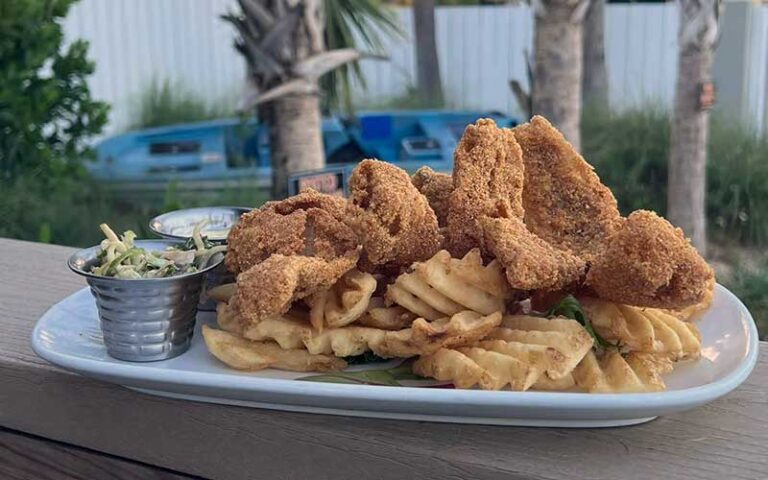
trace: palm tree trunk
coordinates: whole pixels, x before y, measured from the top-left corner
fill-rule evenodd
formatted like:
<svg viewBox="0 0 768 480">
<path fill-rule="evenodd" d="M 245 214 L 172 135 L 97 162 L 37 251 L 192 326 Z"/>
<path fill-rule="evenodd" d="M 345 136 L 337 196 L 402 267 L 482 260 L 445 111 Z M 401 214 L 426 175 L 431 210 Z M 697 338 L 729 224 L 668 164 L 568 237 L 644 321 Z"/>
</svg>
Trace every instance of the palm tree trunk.
<svg viewBox="0 0 768 480">
<path fill-rule="evenodd" d="M 534 45 L 535 55 L 533 99 L 533 113 L 543 115 L 560 130 L 576 149 L 580 149 L 581 82 L 582 78 L 582 34 L 583 14 L 586 0 L 575 2 L 571 0 L 551 0 L 542 3 L 535 11 L 535 30 Z"/>
<path fill-rule="evenodd" d="M 679 58 L 676 87 L 675 108 L 672 121 L 668 182 L 668 218 L 674 224 L 682 228 L 697 249 L 704 255 L 706 248 L 706 215 L 705 208 L 706 172 L 706 149 L 709 130 L 709 112 L 700 106 L 700 89 L 703 84 L 711 81 L 712 64 L 721 8 L 721 0 L 680 0 Z"/>
<path fill-rule="evenodd" d="M 588 105 L 592 104 L 601 108 L 608 107 L 609 89 L 605 57 L 604 34 L 604 14 L 605 0 L 592 0 L 584 20 L 583 33 L 583 71 L 582 94 L 584 103 Z"/>
<path fill-rule="evenodd" d="M 413 4 L 414 26 L 414 33 L 416 50 L 417 86 L 422 99 L 432 106 L 441 105 L 443 100 L 443 95 L 435 35 L 435 25 L 434 14 L 435 0 L 414 0 Z"/>
<path fill-rule="evenodd" d="M 290 175 L 302 171 L 323 168 L 325 164 L 320 107 L 318 95 L 307 94 L 305 95 L 289 95 L 274 101 L 273 108 L 274 121 L 271 130 L 272 166 L 272 199 L 284 199 L 288 194 L 288 179 Z"/>
</svg>

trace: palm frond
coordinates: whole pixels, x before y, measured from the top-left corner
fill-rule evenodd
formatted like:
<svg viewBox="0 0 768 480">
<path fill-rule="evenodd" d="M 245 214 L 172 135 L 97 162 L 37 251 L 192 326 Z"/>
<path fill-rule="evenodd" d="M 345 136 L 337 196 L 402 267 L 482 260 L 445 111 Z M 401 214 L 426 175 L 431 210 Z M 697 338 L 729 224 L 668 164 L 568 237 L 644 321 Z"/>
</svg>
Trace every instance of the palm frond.
<svg viewBox="0 0 768 480">
<path fill-rule="evenodd" d="M 325 11 L 326 19 L 325 32 L 326 46 L 328 50 L 351 48 L 381 55 L 383 47 L 382 37 L 387 36 L 400 36 L 404 34 L 394 11 L 381 0 L 325 0 Z M 358 61 L 343 65 L 321 79 L 321 86 L 325 96 L 324 101 L 326 109 L 342 108 L 350 113 L 352 109 L 352 101 L 351 86 L 353 77 L 363 89 L 367 86 Z"/>
</svg>

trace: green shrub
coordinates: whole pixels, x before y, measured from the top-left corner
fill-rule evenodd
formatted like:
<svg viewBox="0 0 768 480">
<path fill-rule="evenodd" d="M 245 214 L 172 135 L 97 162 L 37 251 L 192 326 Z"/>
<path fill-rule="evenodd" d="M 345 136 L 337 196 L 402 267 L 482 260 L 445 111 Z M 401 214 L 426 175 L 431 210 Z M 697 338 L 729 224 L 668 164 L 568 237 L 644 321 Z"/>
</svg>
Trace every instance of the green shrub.
<svg viewBox="0 0 768 480">
<path fill-rule="evenodd" d="M 753 131 L 723 117 L 715 116 L 712 122 L 709 151 L 707 204 L 711 230 L 725 239 L 747 244 L 764 245 L 768 242 L 768 137 L 758 135 Z"/>
<path fill-rule="evenodd" d="M 666 210 L 666 188 L 670 130 L 669 115 L 662 109 L 653 106 L 621 112 L 608 112 L 595 109 L 585 110 L 582 122 L 582 143 L 584 156 L 595 168 L 600 177 L 614 191 L 621 210 L 625 214 L 639 208 L 652 209 L 663 215 Z M 736 122 L 730 121 L 716 112 L 712 117 L 707 166 L 707 213 L 711 238 L 720 241 L 726 240 L 761 246 L 768 241 L 768 140 Z"/>
<path fill-rule="evenodd" d="M 768 340 L 768 265 L 763 265 L 758 270 L 749 269 L 742 267 L 737 267 L 732 279 L 726 282 L 726 286 L 743 301 L 753 316 L 761 339 Z"/>
<path fill-rule="evenodd" d="M 159 209 L 118 200 L 99 189 L 97 185 L 86 177 L 62 177 L 52 185 L 47 185 L 34 177 L 22 177 L 9 184 L 0 197 L 0 213 L 2 217 L 0 224 L 0 236 L 41 242 L 75 246 L 92 246 L 102 239 L 97 225 L 105 221 L 117 229 L 133 229 L 141 236 L 149 235 L 146 226 L 149 218 L 158 213 Z"/>
<path fill-rule="evenodd" d="M 627 214 L 634 210 L 642 208 L 655 210 L 663 215 L 666 210 L 666 188 L 669 135 L 669 117 L 663 109 L 649 106 L 645 108 L 616 113 L 596 108 L 585 109 L 582 121 L 582 148 L 584 157 L 593 165 L 604 183 L 610 187 L 617 198 L 622 213 Z"/>
<path fill-rule="evenodd" d="M 229 205 L 257 207 L 267 199 L 265 193 L 256 189 L 230 189 L 209 193 L 180 191 L 175 183 L 171 183 L 165 191 L 156 196 L 129 197 L 116 195 L 102 188 L 94 181 L 85 176 L 62 178 L 51 186 L 33 177 L 20 178 L 9 184 L 0 197 L 0 237 L 5 237 L 63 245 L 85 247 L 97 244 L 103 237 L 98 225 L 106 221 L 115 231 L 134 230 L 140 238 L 154 237 L 148 228 L 148 221 L 157 214 L 172 210 L 211 205 Z"/>
<path fill-rule="evenodd" d="M 180 83 L 167 80 L 160 82 L 156 80 L 146 86 L 139 95 L 137 106 L 130 129 L 140 129 L 182 123 L 201 121 L 236 116 L 237 114 L 233 99 L 224 99 L 211 103 L 193 92 Z"/>
<path fill-rule="evenodd" d="M 87 145 L 87 138 L 100 133 L 107 120 L 108 105 L 91 99 L 87 78 L 94 70 L 94 64 L 87 59 L 88 43 L 81 40 L 72 41 L 65 49 L 62 22 L 74 0 L 3 0 L 0 4 L 0 133 L 0 188 L 20 176 L 29 175 L 37 176 L 40 181 L 55 182 L 60 176 L 74 174 L 80 169 L 82 159 L 91 153 Z"/>
</svg>

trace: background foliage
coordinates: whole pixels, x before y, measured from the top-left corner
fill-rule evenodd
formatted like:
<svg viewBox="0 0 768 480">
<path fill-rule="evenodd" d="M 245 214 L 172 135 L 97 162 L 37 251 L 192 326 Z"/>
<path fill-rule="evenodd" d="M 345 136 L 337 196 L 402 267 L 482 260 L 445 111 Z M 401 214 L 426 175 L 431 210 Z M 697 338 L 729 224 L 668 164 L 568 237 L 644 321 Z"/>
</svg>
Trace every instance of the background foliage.
<svg viewBox="0 0 768 480">
<path fill-rule="evenodd" d="M 173 82 L 167 79 L 161 81 L 156 79 L 144 88 L 138 96 L 132 122 L 130 129 L 140 129 L 180 123 L 194 122 L 222 118 L 238 116 L 234 99 L 221 99 L 215 102 L 209 102 L 195 94 L 180 82 Z"/>
<path fill-rule="evenodd" d="M 0 173 L 4 182 L 10 182 L 21 176 L 28 175 L 44 178 L 54 176 L 76 174 L 80 169 L 81 158 L 90 154 L 85 139 L 100 132 L 107 120 L 108 106 L 91 98 L 86 79 L 94 70 L 94 64 L 87 59 L 87 43 L 79 39 L 64 49 L 61 23 L 73 1 L 69 0 L 3 0 L 0 4 L 0 133 Z"/>
<path fill-rule="evenodd" d="M 612 189 L 618 200 L 621 210 L 625 214 L 639 208 L 652 209 L 664 215 L 666 208 L 666 187 L 670 126 L 669 115 L 662 109 L 652 106 L 618 113 L 591 108 L 585 110 L 582 122 L 584 157 L 593 165 L 603 181 Z M 711 240 L 720 243 L 742 243 L 746 245 L 765 245 L 768 241 L 768 138 L 716 112 L 712 118 L 708 152 L 707 183 L 707 211 Z"/>
</svg>

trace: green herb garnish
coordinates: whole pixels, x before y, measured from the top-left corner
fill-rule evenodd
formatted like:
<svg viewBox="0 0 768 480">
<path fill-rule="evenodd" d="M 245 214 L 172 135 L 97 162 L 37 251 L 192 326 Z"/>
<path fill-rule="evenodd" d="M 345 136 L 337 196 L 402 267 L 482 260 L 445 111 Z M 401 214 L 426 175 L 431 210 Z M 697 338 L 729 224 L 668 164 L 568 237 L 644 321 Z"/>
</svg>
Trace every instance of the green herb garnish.
<svg viewBox="0 0 768 480">
<path fill-rule="evenodd" d="M 549 310 L 544 315 L 548 317 L 561 316 L 578 321 L 593 338 L 597 346 L 601 348 L 618 348 L 618 346 L 609 342 L 596 332 L 593 326 L 582 309 L 580 304 L 576 298 L 572 295 L 567 295 Z"/>
</svg>

